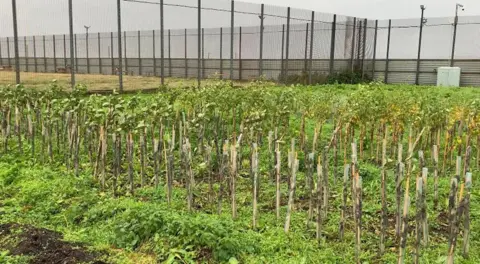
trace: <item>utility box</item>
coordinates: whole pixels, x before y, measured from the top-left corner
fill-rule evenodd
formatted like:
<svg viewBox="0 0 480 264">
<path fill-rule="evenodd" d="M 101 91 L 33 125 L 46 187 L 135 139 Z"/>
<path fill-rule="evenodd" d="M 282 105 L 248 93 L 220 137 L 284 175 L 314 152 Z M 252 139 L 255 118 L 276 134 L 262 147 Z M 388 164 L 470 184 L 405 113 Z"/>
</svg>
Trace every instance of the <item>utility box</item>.
<svg viewBox="0 0 480 264">
<path fill-rule="evenodd" d="M 460 86 L 460 82 L 461 70 L 459 67 L 439 67 L 437 71 L 437 86 L 454 87 L 458 87 Z"/>
</svg>

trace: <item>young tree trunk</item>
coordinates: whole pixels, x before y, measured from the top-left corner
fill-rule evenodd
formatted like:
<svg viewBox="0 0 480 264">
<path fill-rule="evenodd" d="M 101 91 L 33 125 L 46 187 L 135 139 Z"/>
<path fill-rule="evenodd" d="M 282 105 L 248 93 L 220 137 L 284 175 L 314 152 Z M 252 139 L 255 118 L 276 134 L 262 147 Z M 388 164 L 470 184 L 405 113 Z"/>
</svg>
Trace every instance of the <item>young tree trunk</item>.
<svg viewBox="0 0 480 264">
<path fill-rule="evenodd" d="M 341 241 L 343 241 L 344 235 L 345 225 L 345 221 L 347 210 L 347 206 L 348 188 L 348 184 L 350 165 L 345 163 L 344 168 L 343 186 L 342 193 L 342 209 L 340 218 L 339 231 L 339 237 Z"/>
<path fill-rule="evenodd" d="M 387 162 L 386 155 L 387 141 L 386 137 L 387 135 L 387 131 L 385 131 L 384 137 L 382 143 L 382 155 L 381 178 L 381 183 L 382 217 L 382 221 L 380 241 L 380 254 L 383 255 L 385 250 L 385 245 L 386 231 L 388 223 L 388 212 L 387 205 L 386 182 L 386 169 L 385 167 Z"/>
<path fill-rule="evenodd" d="M 171 164 L 172 161 L 171 156 L 172 156 L 171 151 L 172 153 L 170 146 L 168 148 L 166 145 L 168 140 L 168 144 L 171 145 L 171 139 L 164 141 L 164 148 L 163 146 L 164 151 L 165 165 L 166 191 L 167 201 L 168 205 L 171 205 L 172 187 L 171 188 L 172 180 L 172 173 L 169 171 L 171 170 L 173 166 Z"/>
<path fill-rule="evenodd" d="M 354 189 L 354 197 L 352 197 L 354 202 L 354 207 L 355 229 L 355 263 L 360 264 L 361 262 L 360 258 L 361 250 L 361 241 L 362 219 L 362 180 L 359 174 L 359 170 L 357 162 L 358 162 L 357 157 L 357 148 L 356 143 L 352 143 L 352 169 Z"/>
<path fill-rule="evenodd" d="M 275 145 L 275 170 L 276 190 L 276 215 L 277 221 L 280 217 L 280 213 L 281 195 L 281 189 L 280 191 L 281 183 L 281 156 L 279 139 L 276 136 Z"/>
<path fill-rule="evenodd" d="M 447 160 L 448 150 L 450 139 L 449 141 L 450 136 L 450 132 L 449 130 L 445 131 L 447 132 L 445 136 L 445 145 L 443 158 L 442 162 L 442 166 L 441 175 L 445 176 L 446 164 Z"/>
<path fill-rule="evenodd" d="M 194 192 L 195 182 L 191 163 L 192 161 L 191 146 L 188 138 L 184 138 L 185 144 L 184 142 L 183 149 L 184 163 L 186 175 L 187 177 L 187 210 L 191 212 L 193 210 L 194 198 Z"/>
<path fill-rule="evenodd" d="M 119 173 L 119 160 L 121 144 L 120 139 L 121 135 L 115 133 L 112 135 L 114 143 L 113 154 L 114 158 L 113 159 L 113 171 L 114 175 L 113 180 L 113 185 L 112 185 L 114 197 L 118 196 L 117 195 L 117 185 Z"/>
<path fill-rule="evenodd" d="M 34 162 L 35 156 L 35 142 L 34 125 L 32 116 L 34 116 L 34 113 L 33 115 L 32 110 L 29 104 L 27 104 L 27 120 L 28 134 L 30 138 L 31 150 L 31 154 L 33 162 Z"/>
<path fill-rule="evenodd" d="M 366 129 L 364 124 L 361 124 L 360 126 L 360 130 L 359 147 L 360 147 L 359 149 L 360 159 L 363 160 L 364 158 L 364 152 L 363 154 L 364 145 L 365 131 Z"/>
<path fill-rule="evenodd" d="M 296 175 L 298 168 L 299 163 L 298 158 L 297 160 L 298 154 L 295 152 L 291 152 L 291 178 L 289 194 L 287 210 L 286 219 L 284 229 L 285 233 L 288 233 L 290 228 L 291 219 L 291 215 L 294 208 L 295 186 L 296 188 Z M 294 143 L 293 139 L 291 143 Z"/>
<path fill-rule="evenodd" d="M 422 167 L 422 173 L 423 187 L 421 199 L 422 205 L 421 210 L 422 222 L 423 240 L 423 244 L 428 247 L 429 239 L 429 228 L 428 223 L 427 206 L 426 197 L 427 193 L 428 179 L 427 180 L 428 174 L 428 168 L 424 167 L 423 169 Z"/>
<path fill-rule="evenodd" d="M 463 257 L 466 259 L 470 258 L 469 257 L 470 239 L 470 195 L 472 183 L 472 174 L 469 170 L 466 174 L 465 179 L 465 184 L 466 192 L 464 202 L 465 209 L 464 210 L 464 227 L 463 248 Z"/>
<path fill-rule="evenodd" d="M 416 219 L 415 224 L 416 222 L 415 229 L 416 238 L 415 243 L 415 253 L 414 262 L 415 264 L 419 264 L 420 258 L 420 245 L 421 239 L 422 219 L 422 215 L 421 211 L 422 205 L 422 200 L 423 180 L 421 177 L 417 177 L 416 180 Z"/>
<path fill-rule="evenodd" d="M 77 121 L 75 125 L 74 136 L 74 140 L 75 144 L 74 149 L 74 163 L 75 175 L 79 177 L 80 157 L 79 152 L 80 150 L 81 138 L 79 134 L 80 132 L 80 127 Z M 48 150 L 51 162 L 53 163 L 52 138 L 51 140 L 51 125 L 50 125 L 47 131 L 48 131 Z M 78 121 L 78 116 L 77 119 Z"/>
<path fill-rule="evenodd" d="M 18 145 L 19 153 L 21 154 L 23 153 L 23 149 L 21 131 L 20 127 L 21 117 L 20 110 L 18 106 L 15 106 L 15 132 L 17 136 L 18 140 Z"/>
<path fill-rule="evenodd" d="M 235 139 L 234 140 L 234 141 L 230 148 L 231 153 L 230 158 L 231 158 L 230 163 L 230 183 L 231 195 L 231 199 L 232 219 L 236 219 L 237 215 L 236 198 L 236 185 L 237 165 L 237 143 Z"/>
<path fill-rule="evenodd" d="M 303 113 L 301 118 L 300 133 L 300 149 L 303 150 L 305 149 L 305 137 L 306 139 L 305 132 L 305 123 L 306 113 Z"/>
<path fill-rule="evenodd" d="M 270 179 L 274 180 L 275 178 L 275 165 L 274 140 L 274 132 L 269 130 L 267 139 L 268 143 L 268 168 Z M 276 141 L 277 133 L 277 129 L 275 129 L 275 139 Z"/>
<path fill-rule="evenodd" d="M 159 157 L 161 154 L 159 155 L 159 140 L 155 138 L 154 137 L 153 146 L 153 151 L 152 156 L 153 160 L 154 172 L 154 184 L 155 188 L 158 188 L 159 182 Z"/>
<path fill-rule="evenodd" d="M 405 167 L 402 161 L 403 151 L 403 146 L 401 142 L 399 142 L 398 145 L 398 154 L 395 174 L 396 188 L 395 187 L 396 197 L 396 231 L 395 233 L 398 240 L 400 239 L 401 232 L 402 216 L 401 202 L 402 200 L 403 192 L 402 186 L 404 178 L 404 167 Z"/>
<path fill-rule="evenodd" d="M 130 190 L 129 190 L 132 195 L 134 194 L 134 180 L 133 163 L 134 147 L 134 143 L 133 136 L 131 132 L 129 132 L 128 135 L 127 149 L 128 167 L 128 174 L 129 180 Z"/>
<path fill-rule="evenodd" d="M 451 234 L 449 240 L 449 244 L 447 260 L 447 264 L 452 264 L 454 263 L 455 255 L 455 251 L 457 242 L 457 238 L 460 230 L 459 229 L 459 222 L 461 217 L 463 213 L 464 204 L 463 203 L 464 184 L 461 184 L 459 197 L 458 199 L 459 203 L 455 209 L 455 214 L 453 218 L 452 225 Z"/>
<path fill-rule="evenodd" d="M 399 250 L 398 264 L 403 264 L 405 259 L 405 255 L 407 239 L 408 231 L 408 212 L 410 208 L 410 200 L 409 191 L 410 181 L 409 172 L 407 172 L 406 186 L 405 189 L 404 196 L 405 194 L 404 200 L 402 221 L 401 230 L 401 234 Z"/>
<path fill-rule="evenodd" d="M 470 196 L 472 181 L 472 175 L 470 171 L 470 166 L 471 148 L 468 141 L 467 142 L 466 152 L 465 156 L 464 175 L 464 184 L 466 192 L 465 191 L 465 196 L 461 203 L 463 207 L 463 211 L 464 219 L 463 224 L 464 228 L 463 245 L 463 254 L 464 258 L 468 259 L 469 255 L 470 231 Z"/>
<path fill-rule="evenodd" d="M 223 151 L 221 161 L 219 177 L 219 183 L 218 204 L 218 214 L 221 215 L 222 211 L 222 202 L 224 190 L 224 182 L 226 177 L 224 176 L 228 175 L 228 166 L 229 154 L 228 149 L 229 151 L 229 146 L 228 140 L 225 140 L 225 142 L 223 145 Z"/>
<path fill-rule="evenodd" d="M 449 250 L 452 243 L 453 235 L 454 231 L 454 227 L 456 219 L 456 213 L 458 185 L 460 181 L 461 167 L 461 160 L 462 160 L 461 156 L 457 156 L 456 165 L 456 172 L 454 177 L 452 177 L 451 182 L 451 186 L 450 190 L 448 207 L 449 213 Z"/>
<path fill-rule="evenodd" d="M 371 123 L 370 134 L 369 144 L 370 154 L 370 158 L 373 158 L 374 156 L 374 151 L 375 151 L 374 147 L 375 127 L 376 127 L 374 122 Z"/>
<path fill-rule="evenodd" d="M 145 159 L 146 153 L 146 129 L 148 128 L 145 128 L 140 131 L 140 161 L 141 169 L 140 176 L 141 178 L 140 181 L 142 189 L 145 185 L 146 171 Z M 133 143 L 133 137 L 132 139 L 132 145 Z"/>
<path fill-rule="evenodd" d="M 336 181 L 338 176 L 337 173 L 338 175 L 337 169 L 338 171 L 338 137 L 337 133 L 334 134 L 333 149 L 333 157 L 334 161 L 333 170 L 333 183 L 335 187 L 336 185 Z"/>
<path fill-rule="evenodd" d="M 409 196 L 410 179 L 412 171 L 412 159 L 414 148 L 414 144 L 412 140 L 413 132 L 412 126 L 410 127 L 409 136 L 408 143 L 409 141 L 408 153 L 407 160 L 406 158 L 407 166 L 406 185 L 404 195 L 404 199 L 403 212 L 401 230 L 401 234 L 399 247 L 398 264 L 403 264 L 405 261 L 405 257 L 406 247 L 408 232 L 408 214 L 410 206 L 410 194 Z"/>
<path fill-rule="evenodd" d="M 434 171 L 434 210 L 435 212 L 438 206 L 438 185 L 439 181 L 438 168 L 438 145 L 434 145 L 433 148 L 433 153 Z"/>
<path fill-rule="evenodd" d="M 309 153 L 306 160 L 307 172 L 307 178 L 306 176 L 307 183 L 306 188 L 307 186 L 307 192 L 309 199 L 309 205 L 307 219 L 307 230 L 308 230 L 310 226 L 310 222 L 313 216 L 313 206 L 314 192 L 313 194 L 314 188 L 313 175 L 314 157 L 314 153 Z"/>
<path fill-rule="evenodd" d="M 328 168 L 328 161 L 325 159 L 326 160 L 322 162 L 323 166 L 323 184 L 322 184 L 324 189 L 323 192 L 324 197 L 323 198 L 323 202 L 324 216 L 323 214 L 324 219 L 327 219 L 328 215 L 329 199 L 330 195 L 329 190 Z M 328 151 L 328 147 L 325 147 L 324 153 L 325 151 L 325 156 L 326 158 L 326 154 Z"/>
<path fill-rule="evenodd" d="M 316 238 L 320 243 L 320 241 L 322 237 L 322 232 L 323 218 L 322 216 L 323 212 L 322 208 L 323 202 L 322 203 L 323 195 L 323 189 L 322 185 L 323 179 L 323 161 L 321 160 L 325 160 L 324 156 L 326 155 L 325 152 L 322 152 L 322 157 L 318 156 L 317 169 L 317 188 L 316 192 L 317 196 L 316 206 L 317 214 L 317 221 L 316 234 Z"/>
<path fill-rule="evenodd" d="M 252 211 L 253 209 L 252 216 L 252 227 L 255 229 L 257 225 L 257 218 L 258 220 L 257 212 L 258 214 L 257 207 L 257 195 L 258 189 L 257 191 L 258 184 L 257 186 L 258 178 L 258 148 L 256 143 L 252 143 L 252 154 L 251 161 L 252 165 L 253 183 L 253 206 Z"/>
<path fill-rule="evenodd" d="M 207 140 L 207 142 L 204 154 L 204 160 L 206 165 L 208 184 L 208 203 L 212 205 L 213 195 L 213 181 L 212 172 L 213 168 L 212 163 L 212 148 L 208 142 Z"/>
</svg>

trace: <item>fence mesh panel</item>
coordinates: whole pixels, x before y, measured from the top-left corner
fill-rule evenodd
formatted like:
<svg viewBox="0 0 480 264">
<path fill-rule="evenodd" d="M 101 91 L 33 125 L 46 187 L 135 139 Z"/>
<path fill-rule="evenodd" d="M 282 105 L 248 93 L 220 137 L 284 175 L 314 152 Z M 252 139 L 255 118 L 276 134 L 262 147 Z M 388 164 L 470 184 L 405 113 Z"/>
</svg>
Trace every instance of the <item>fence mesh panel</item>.
<svg viewBox="0 0 480 264">
<path fill-rule="evenodd" d="M 375 20 L 337 15 L 334 24 L 334 15 L 306 10 L 269 5 L 263 5 L 236 1 L 232 7 L 232 1 L 218 0 L 201 0 L 201 20 L 199 25 L 199 0 L 121 0 L 121 33 L 119 33 L 116 1 L 73 0 L 73 59 L 70 52 L 69 17 L 68 1 L 56 0 L 37 2 L 17 0 L 19 68 L 22 82 L 27 86 L 44 87 L 54 79 L 66 88 L 70 87 L 70 70 L 76 72 L 76 84 L 84 84 L 92 90 L 106 90 L 119 89 L 119 74 L 123 75 L 123 86 L 124 90 L 158 88 L 161 84 L 162 76 L 168 85 L 197 85 L 197 78 L 203 79 L 220 78 L 238 80 L 250 80 L 258 78 L 262 75 L 269 79 L 280 82 L 295 80 L 308 84 L 310 76 L 314 75 L 313 83 L 323 83 L 329 74 L 357 70 L 363 75 L 391 83 L 410 83 L 435 84 L 436 69 L 441 66 L 455 65 L 462 68 L 462 85 L 480 85 L 480 68 L 476 66 L 480 55 L 480 17 L 459 17 L 457 29 L 454 59 L 452 64 L 452 47 L 454 35 L 454 18 L 427 18 L 423 30 L 420 61 L 417 61 L 420 32 L 420 18 L 392 20 L 389 31 L 389 20 L 378 20 L 378 27 Z M 13 35 L 13 18 L 10 4 L 1 11 L 2 30 L 0 34 L 0 84 L 15 84 L 15 43 Z M 161 28 L 161 2 L 163 2 L 163 32 Z M 122 46 L 119 51 L 119 39 Z"/>
</svg>

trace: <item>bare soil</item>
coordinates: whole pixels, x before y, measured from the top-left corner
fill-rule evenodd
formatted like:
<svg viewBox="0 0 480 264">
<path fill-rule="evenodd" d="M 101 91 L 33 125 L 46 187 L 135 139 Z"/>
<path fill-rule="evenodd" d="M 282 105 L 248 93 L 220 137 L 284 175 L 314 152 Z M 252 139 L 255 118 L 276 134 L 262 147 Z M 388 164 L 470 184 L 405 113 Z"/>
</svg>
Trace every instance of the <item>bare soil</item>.
<svg viewBox="0 0 480 264">
<path fill-rule="evenodd" d="M 69 264 L 80 263 L 105 264 L 105 262 L 97 260 L 99 254 L 88 251 L 83 245 L 69 242 L 63 241 L 63 236 L 59 233 L 46 229 L 40 228 L 36 228 L 32 226 L 13 223 L 0 225 L 0 247 L 9 251 L 11 255 L 24 255 L 32 257 L 29 263 L 36 264 Z"/>
</svg>

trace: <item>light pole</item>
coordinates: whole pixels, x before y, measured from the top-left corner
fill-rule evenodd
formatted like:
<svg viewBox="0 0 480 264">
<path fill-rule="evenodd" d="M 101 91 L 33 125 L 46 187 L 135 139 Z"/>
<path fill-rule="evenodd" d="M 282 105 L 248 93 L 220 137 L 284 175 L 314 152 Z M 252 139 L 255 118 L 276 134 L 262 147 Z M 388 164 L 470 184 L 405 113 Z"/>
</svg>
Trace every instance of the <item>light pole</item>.
<svg viewBox="0 0 480 264">
<path fill-rule="evenodd" d="M 461 4 L 457 3 L 456 6 L 454 22 L 454 29 L 453 36 L 452 49 L 450 66 L 453 67 L 454 63 L 455 50 L 456 42 L 456 38 L 458 22 L 458 14 L 460 7 L 462 12 L 463 10 L 464 12 L 464 6 Z"/>
<path fill-rule="evenodd" d="M 90 70 L 89 55 L 89 30 L 91 27 L 92 26 L 88 26 L 84 25 L 84 27 L 86 30 L 86 50 L 87 66 L 87 73 L 90 74 Z"/>
<path fill-rule="evenodd" d="M 423 27 L 426 22 L 426 20 L 424 17 L 424 12 L 426 8 L 425 5 L 420 5 L 421 13 L 420 27 L 419 38 L 418 50 L 417 61 L 416 77 L 415 84 L 418 85 L 419 85 L 419 77 L 420 67 L 421 49 L 422 43 Z"/>
</svg>

